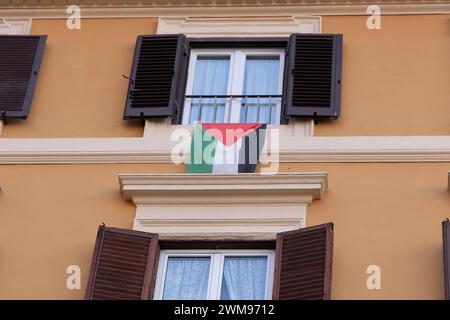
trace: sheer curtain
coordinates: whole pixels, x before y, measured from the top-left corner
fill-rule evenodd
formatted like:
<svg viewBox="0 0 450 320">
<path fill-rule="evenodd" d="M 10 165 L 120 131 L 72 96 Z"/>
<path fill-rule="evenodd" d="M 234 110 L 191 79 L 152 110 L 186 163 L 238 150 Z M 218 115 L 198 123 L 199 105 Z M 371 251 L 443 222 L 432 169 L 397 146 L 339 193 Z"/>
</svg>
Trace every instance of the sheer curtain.
<svg viewBox="0 0 450 320">
<path fill-rule="evenodd" d="M 259 56 L 248 56 L 246 60 L 245 67 L 243 95 L 278 95 L 279 77 L 279 66 L 280 62 L 278 56 L 269 57 L 265 56 L 257 57 Z M 276 112 L 277 100 L 273 98 L 249 98 L 244 100 L 243 101 L 241 111 L 241 122 L 245 122 L 250 123 L 254 122 L 259 123 L 275 123 L 276 117 Z M 260 107 L 258 116 L 258 104 Z"/>
<path fill-rule="evenodd" d="M 169 257 L 168 260 L 163 295 L 163 300 L 203 300 L 207 298 L 207 294 L 209 273 L 211 259 L 208 257 Z"/>
<path fill-rule="evenodd" d="M 265 297 L 265 290 L 267 270 L 267 257 L 226 257 L 224 261 L 224 265 L 221 295 L 221 300 L 263 300 Z"/>
<path fill-rule="evenodd" d="M 225 95 L 227 94 L 230 63 L 230 57 L 207 57 L 197 57 L 192 95 Z M 204 122 L 224 122 L 225 106 L 226 99 L 220 98 L 201 98 L 203 99 L 196 98 L 191 101 L 190 124 L 200 120 Z"/>
</svg>

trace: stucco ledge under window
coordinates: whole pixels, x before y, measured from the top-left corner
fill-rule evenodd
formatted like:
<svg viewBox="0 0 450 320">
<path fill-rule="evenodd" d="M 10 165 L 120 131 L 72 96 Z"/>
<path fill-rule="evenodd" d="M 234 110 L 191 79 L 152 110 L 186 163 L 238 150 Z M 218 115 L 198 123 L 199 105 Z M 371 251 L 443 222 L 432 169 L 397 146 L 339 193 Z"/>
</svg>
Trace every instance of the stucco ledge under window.
<svg viewBox="0 0 450 320">
<path fill-rule="evenodd" d="M 135 230 L 158 233 L 162 239 L 275 239 L 276 233 L 305 227 L 308 204 L 315 200 L 321 199 L 323 194 L 327 189 L 327 172 L 303 172 L 301 173 L 280 173 L 272 175 L 264 175 L 256 173 L 229 175 L 197 174 L 119 174 L 120 188 L 124 198 L 133 202 L 137 206 L 133 229 Z"/>
</svg>

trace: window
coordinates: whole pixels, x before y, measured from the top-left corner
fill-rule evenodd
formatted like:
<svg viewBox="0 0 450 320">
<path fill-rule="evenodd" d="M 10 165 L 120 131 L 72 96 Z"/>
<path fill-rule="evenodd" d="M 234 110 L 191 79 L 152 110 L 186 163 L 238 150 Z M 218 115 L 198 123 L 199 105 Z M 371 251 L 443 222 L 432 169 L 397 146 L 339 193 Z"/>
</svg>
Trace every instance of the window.
<svg viewBox="0 0 450 320">
<path fill-rule="evenodd" d="M 284 62 L 284 50 L 280 49 L 276 50 L 258 49 L 235 50 L 211 49 L 197 50 L 193 49 L 191 53 L 189 67 L 183 118 L 183 124 L 192 124 L 196 121 L 211 122 L 228 122 L 267 123 L 276 124 L 280 122 L 281 99 Z"/>
<path fill-rule="evenodd" d="M 333 254 L 333 223 L 325 224 L 277 233 L 276 241 L 192 241 L 187 238 L 180 241 L 160 241 L 158 234 L 99 225 L 86 291 L 86 300 L 123 299 L 145 300 L 150 299 L 269 299 L 331 299 L 332 258 Z M 195 248 L 205 248 L 200 251 Z"/>
<path fill-rule="evenodd" d="M 274 273 L 274 252 L 270 250 L 230 250 L 226 251 L 196 250 L 189 251 L 185 250 L 163 250 L 161 253 L 154 299 L 173 300 L 258 300 L 271 299 Z"/>
<path fill-rule="evenodd" d="M 124 119 L 172 118 L 172 124 L 189 124 L 197 120 L 208 122 L 254 122 L 276 124 L 281 123 L 286 124 L 290 118 L 337 119 L 340 114 L 340 96 L 342 53 L 342 35 L 325 34 L 293 34 L 289 37 L 279 38 L 272 37 L 240 38 L 188 38 L 183 34 L 138 36 L 130 77 L 127 99 L 125 104 Z"/>
</svg>

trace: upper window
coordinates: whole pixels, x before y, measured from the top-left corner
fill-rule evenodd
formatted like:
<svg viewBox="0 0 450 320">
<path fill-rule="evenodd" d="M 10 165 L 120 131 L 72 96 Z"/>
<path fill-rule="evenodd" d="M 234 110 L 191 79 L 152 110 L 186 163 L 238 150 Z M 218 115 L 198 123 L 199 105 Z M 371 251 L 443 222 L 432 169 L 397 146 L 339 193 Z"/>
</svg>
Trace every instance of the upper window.
<svg viewBox="0 0 450 320">
<path fill-rule="evenodd" d="M 183 124 L 192 124 L 196 121 L 208 122 L 255 123 L 263 123 L 278 124 L 280 120 L 281 100 L 285 50 L 278 49 L 216 50 L 210 49 L 198 50 L 192 49 L 190 57 L 188 76 L 183 116 Z"/>
<path fill-rule="evenodd" d="M 183 250 L 179 251 L 167 250 L 161 252 L 155 295 L 155 299 L 172 300 L 258 300 L 271 299 L 274 270 L 274 252 L 270 250 L 256 250 L 248 251 L 242 250 L 216 251 L 199 250 L 189 251 Z"/>
<path fill-rule="evenodd" d="M 342 35 L 310 34 L 292 34 L 289 38 L 188 38 L 182 34 L 138 36 L 124 115 L 124 119 L 140 119 L 170 117 L 173 124 L 190 124 L 198 120 L 205 122 L 248 123 L 287 123 L 290 118 L 295 117 L 318 119 L 337 119 L 340 113 L 340 96 L 342 49 Z"/>
</svg>

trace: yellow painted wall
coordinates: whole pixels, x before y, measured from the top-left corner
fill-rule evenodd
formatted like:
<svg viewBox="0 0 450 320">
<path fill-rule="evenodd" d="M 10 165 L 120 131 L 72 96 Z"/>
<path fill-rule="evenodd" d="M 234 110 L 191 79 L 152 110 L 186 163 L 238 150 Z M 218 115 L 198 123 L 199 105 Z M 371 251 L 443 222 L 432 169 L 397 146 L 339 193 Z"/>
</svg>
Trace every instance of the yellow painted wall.
<svg viewBox="0 0 450 320">
<path fill-rule="evenodd" d="M 333 298 L 404 299 L 443 299 L 442 241 L 440 223 L 450 210 L 450 194 L 446 188 L 449 165 L 445 163 L 387 164 L 323 164 L 282 164 L 282 171 L 329 171 L 329 189 L 322 200 L 313 202 L 308 211 L 307 224 L 312 225 L 330 221 L 335 222 L 335 247 L 333 277 Z M 111 226 L 131 228 L 136 208 L 120 196 L 117 174 L 125 172 L 183 172 L 183 168 L 170 165 L 86 165 L 1 165 L 0 171 L 0 298 L 83 299 L 97 227 L 102 221 Z M 342 115 L 340 120 L 316 125 L 315 135 L 450 135 L 450 58 L 450 15 L 429 16 L 382 16 L 382 30 L 367 31 L 364 17 L 323 17 L 323 31 L 329 33 L 344 33 L 344 57 Z M 30 116 L 26 121 L 14 121 L 3 129 L 2 137 L 109 137 L 142 135 L 142 127 L 121 120 L 128 82 L 120 75 L 129 74 L 136 35 L 155 32 L 156 22 L 151 19 L 122 19 L 82 20 L 82 30 L 67 31 L 64 20 L 35 20 L 31 33 L 49 35 L 45 54 Z M 66 267 L 73 264 L 82 266 L 82 291 L 65 289 Z M 382 267 L 382 290 L 367 290 L 366 285 L 366 267 L 373 264 Z"/>
<path fill-rule="evenodd" d="M 393 164 L 352 164 L 296 164 L 282 165 L 282 170 L 295 171 L 311 171 L 324 170 L 328 172 L 329 189 L 322 200 L 313 202 L 307 212 L 307 225 L 314 225 L 332 221 L 335 225 L 335 242 L 332 295 L 334 299 L 444 299 L 442 235 L 441 223 L 446 216 L 450 217 L 450 193 L 447 189 L 447 173 L 450 168 L 449 164 Z M 366 268 L 370 265 L 377 265 L 381 267 L 381 290 L 368 290 L 366 286 Z"/>
<path fill-rule="evenodd" d="M 178 170 L 175 166 L 125 165 L 98 165 L 80 165 L 0 166 L 0 232 L 0 299 L 83 299 L 98 226 L 103 222 L 110 226 L 132 228 L 135 211 L 135 205 L 123 199 L 120 192 L 117 174 L 127 172 L 164 172 Z M 82 273 L 82 290 L 67 290 L 65 282 L 67 277 L 66 268 L 70 265 L 80 265 Z"/>
<path fill-rule="evenodd" d="M 365 16 L 324 16 L 322 27 L 324 33 L 344 33 L 344 45 L 342 96 L 342 117 L 336 121 L 322 122 L 316 126 L 315 134 L 320 136 L 337 135 L 450 135 L 450 117 L 449 113 L 450 99 L 450 15 L 406 15 L 402 16 L 382 16 L 382 30 L 367 30 Z M 32 34 L 45 34 L 49 36 L 29 119 L 25 121 L 16 121 L 5 127 L 1 137 L 101 137 L 142 136 L 142 128 L 139 123 L 123 121 L 122 117 L 128 82 L 121 74 L 129 75 L 137 35 L 155 33 L 157 20 L 149 18 L 134 19 L 82 19 L 82 30 L 67 30 L 64 20 L 47 20 L 33 19 Z"/>
<path fill-rule="evenodd" d="M 140 19 L 81 19 L 81 30 L 70 30 L 66 28 L 66 20 L 45 20 L 33 19 L 31 34 L 48 34 L 47 42 L 29 118 L 25 121 L 14 121 L 3 129 L 2 137 L 111 137 L 142 136 L 143 128 L 137 121 L 132 123 L 122 120 L 128 85 L 128 80 L 121 76 L 130 74 L 136 39 L 138 35 L 155 33 L 157 20 L 148 18 Z"/>
<path fill-rule="evenodd" d="M 355 16 L 323 17 L 322 32 L 327 33 L 340 33 L 344 34 L 342 93 L 341 107 L 342 115 L 339 120 L 320 124 L 315 127 L 315 134 L 320 136 L 375 135 L 450 135 L 450 15 L 420 15 L 410 16 L 381 16 L 382 30 L 367 30 L 365 16 Z"/>
<path fill-rule="evenodd" d="M 443 299 L 443 283 L 441 222 L 450 211 L 450 192 L 446 189 L 449 164 L 283 164 L 281 170 L 286 171 L 329 171 L 329 190 L 321 200 L 314 201 L 308 209 L 307 224 L 314 225 L 331 221 L 335 223 L 335 238 L 332 298 L 340 299 Z M 103 222 L 110 226 L 132 228 L 135 211 L 134 205 L 121 197 L 117 174 L 128 172 L 183 172 L 184 168 L 167 165 L 84 165 L 8 165 L 0 166 L 0 258 L 0 299 L 29 298 L 48 299 L 83 299 L 96 235 L 97 226 Z M 82 272 L 82 290 L 67 290 L 65 286 L 67 265 L 80 265 Z M 373 264 L 380 265 L 382 272 L 382 290 L 368 290 L 366 286 L 366 267 Z"/>
</svg>

